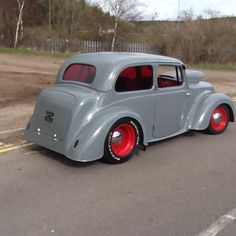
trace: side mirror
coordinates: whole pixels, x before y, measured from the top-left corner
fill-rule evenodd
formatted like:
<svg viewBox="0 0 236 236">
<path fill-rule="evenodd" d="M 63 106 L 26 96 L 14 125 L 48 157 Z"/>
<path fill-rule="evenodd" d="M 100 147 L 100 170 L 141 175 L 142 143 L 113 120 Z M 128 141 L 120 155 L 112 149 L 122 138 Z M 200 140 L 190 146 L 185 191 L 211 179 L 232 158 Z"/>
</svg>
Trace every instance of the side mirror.
<svg viewBox="0 0 236 236">
<path fill-rule="evenodd" d="M 185 70 L 187 69 L 185 64 L 182 64 L 182 69 Z"/>
</svg>

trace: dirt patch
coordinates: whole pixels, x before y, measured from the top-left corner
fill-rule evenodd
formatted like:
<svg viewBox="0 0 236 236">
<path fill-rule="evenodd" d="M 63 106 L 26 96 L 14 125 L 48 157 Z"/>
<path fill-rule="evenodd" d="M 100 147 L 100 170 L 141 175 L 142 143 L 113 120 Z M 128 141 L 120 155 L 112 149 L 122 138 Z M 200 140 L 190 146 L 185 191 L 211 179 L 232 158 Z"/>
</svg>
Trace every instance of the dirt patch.
<svg viewBox="0 0 236 236">
<path fill-rule="evenodd" d="M 55 74 L 57 71 L 59 67 L 63 62 L 64 60 L 60 58 L 49 57 L 41 56 L 25 56 L 0 53 L 0 66 L 1 64 L 0 71 L 3 72 L 15 72 L 28 73 L 49 74 Z"/>
<path fill-rule="evenodd" d="M 225 93 L 231 96 L 236 96 L 236 72 L 220 71 L 215 71 L 203 70 L 203 71 L 205 74 L 205 80 L 208 81 L 213 84 L 216 90 L 216 91 L 220 92 Z"/>
<path fill-rule="evenodd" d="M 24 103 L 6 106 L 6 107 L 0 109 L 0 132 L 2 131 L 9 130 L 13 130 L 18 128 L 22 128 L 26 127 L 27 122 L 29 118 L 33 112 L 33 107 L 34 109 L 35 102 L 32 102 L 28 103 Z"/>
<path fill-rule="evenodd" d="M 15 104 L 28 102 L 35 101 L 36 98 L 39 94 L 42 89 L 47 86 L 54 82 L 54 75 L 45 75 L 33 73 L 11 72 L 1 72 L 0 79 L 1 86 L 0 89 L 0 108 Z"/>
<path fill-rule="evenodd" d="M 34 102 L 42 89 L 54 82 L 58 70 L 63 61 L 62 59 L 47 57 L 25 56 L 2 54 L 0 54 L 0 108 L 12 105 L 30 102 L 28 103 Z"/>
</svg>

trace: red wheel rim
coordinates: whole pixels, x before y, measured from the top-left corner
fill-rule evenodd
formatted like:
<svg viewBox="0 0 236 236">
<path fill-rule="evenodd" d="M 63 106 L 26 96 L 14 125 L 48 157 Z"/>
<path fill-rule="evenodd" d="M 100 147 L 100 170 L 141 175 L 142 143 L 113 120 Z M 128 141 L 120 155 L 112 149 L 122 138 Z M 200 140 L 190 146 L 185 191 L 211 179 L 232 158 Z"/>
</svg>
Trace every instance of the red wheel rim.
<svg viewBox="0 0 236 236">
<path fill-rule="evenodd" d="M 227 113 L 225 109 L 221 107 L 218 107 L 213 111 L 210 122 L 213 129 L 217 131 L 222 131 L 226 127 L 228 120 L 228 118 Z"/>
<path fill-rule="evenodd" d="M 121 124 L 115 128 L 116 129 L 112 132 L 111 141 L 111 148 L 113 153 L 117 156 L 121 158 L 126 156 L 132 151 L 135 146 L 136 142 L 136 133 L 135 129 L 131 124 L 125 123 L 123 124 Z"/>
</svg>

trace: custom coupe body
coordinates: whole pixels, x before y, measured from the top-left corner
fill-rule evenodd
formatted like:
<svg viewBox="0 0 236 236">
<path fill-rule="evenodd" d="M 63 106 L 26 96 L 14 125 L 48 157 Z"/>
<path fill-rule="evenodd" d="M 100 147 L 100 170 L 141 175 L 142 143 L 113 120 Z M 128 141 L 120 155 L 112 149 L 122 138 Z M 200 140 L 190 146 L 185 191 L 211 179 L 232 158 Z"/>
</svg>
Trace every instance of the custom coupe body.
<svg viewBox="0 0 236 236">
<path fill-rule="evenodd" d="M 25 131 L 26 139 L 35 143 L 62 154 L 71 159 L 83 162 L 91 161 L 103 158 L 111 163 L 121 163 L 127 161 L 134 153 L 136 149 L 147 147 L 148 143 L 168 138 L 192 130 L 205 130 L 209 133 L 214 134 L 222 133 L 227 127 L 229 121 L 233 122 L 235 118 L 235 106 L 228 96 L 220 93 L 215 93 L 213 86 L 209 83 L 202 81 L 204 75 L 200 72 L 188 70 L 182 62 L 174 58 L 148 54 L 122 53 L 91 53 L 77 55 L 65 61 L 58 73 L 55 84 L 43 90 L 39 97 L 33 114 Z"/>
</svg>

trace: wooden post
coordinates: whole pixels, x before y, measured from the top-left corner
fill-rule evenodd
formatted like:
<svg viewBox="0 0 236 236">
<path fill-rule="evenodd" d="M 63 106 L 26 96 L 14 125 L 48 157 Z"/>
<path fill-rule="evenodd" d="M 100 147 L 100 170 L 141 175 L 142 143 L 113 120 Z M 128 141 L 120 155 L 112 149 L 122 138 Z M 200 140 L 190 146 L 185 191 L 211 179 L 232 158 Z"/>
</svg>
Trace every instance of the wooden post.
<svg viewBox="0 0 236 236">
<path fill-rule="evenodd" d="M 49 7 L 48 5 L 49 11 L 48 13 L 49 15 L 48 21 L 49 25 L 49 30 L 50 32 L 52 28 L 51 27 L 51 9 L 52 7 L 51 0 L 47 0 L 49 1 Z"/>
<path fill-rule="evenodd" d="M 111 49 L 112 53 L 115 49 L 116 36 L 117 32 L 118 23 L 119 19 L 116 19 L 115 22 L 114 28 L 114 32 L 112 42 Z"/>
</svg>

